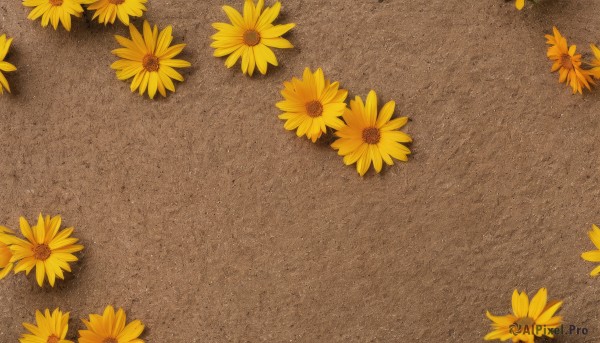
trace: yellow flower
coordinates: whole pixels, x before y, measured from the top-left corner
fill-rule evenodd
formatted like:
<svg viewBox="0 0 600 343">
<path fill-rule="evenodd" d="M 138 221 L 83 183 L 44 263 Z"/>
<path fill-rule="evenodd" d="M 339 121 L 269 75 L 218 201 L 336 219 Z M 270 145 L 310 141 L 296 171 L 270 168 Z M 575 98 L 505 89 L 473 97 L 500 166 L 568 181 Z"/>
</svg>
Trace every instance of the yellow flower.
<svg viewBox="0 0 600 343">
<path fill-rule="evenodd" d="M 74 229 L 72 227 L 59 231 L 61 223 L 61 217 L 57 216 L 51 217 L 48 215 L 44 218 L 40 213 L 37 225 L 31 227 L 25 218 L 20 217 L 20 225 L 21 231 L 26 240 L 16 238 L 11 248 L 13 255 L 12 262 L 18 262 L 15 268 L 15 273 L 25 271 L 27 275 L 35 266 L 36 270 L 36 280 L 40 287 L 43 286 L 46 275 L 51 286 L 54 286 L 56 277 L 64 280 L 64 275 L 63 271 L 72 272 L 68 262 L 76 262 L 78 259 L 73 253 L 83 250 L 84 246 L 75 244 L 79 239 L 70 237 Z"/>
<path fill-rule="evenodd" d="M 40 311 L 36 311 L 36 319 L 37 325 L 27 323 L 23 323 L 23 326 L 31 333 L 23 334 L 19 340 L 22 343 L 74 343 L 71 341 L 65 339 L 68 329 L 69 313 L 64 313 L 57 308 L 52 313 L 46 308 L 44 315 Z"/>
<path fill-rule="evenodd" d="M 47 27 L 48 23 L 51 23 L 54 29 L 56 30 L 60 21 L 65 29 L 70 32 L 71 28 L 71 16 L 81 17 L 84 10 L 82 6 L 87 1 L 83 0 L 24 0 L 23 5 L 27 7 L 35 7 L 28 16 L 28 19 L 35 20 L 42 16 L 41 23 L 42 27 Z"/>
<path fill-rule="evenodd" d="M 584 260 L 592 262 L 600 262 L 600 229 L 595 225 L 593 225 L 592 230 L 587 233 L 592 242 L 595 246 L 597 250 L 589 251 L 582 254 L 581 256 Z M 600 275 L 600 266 L 597 266 L 591 271 L 590 276 L 596 276 Z"/>
<path fill-rule="evenodd" d="M 377 173 L 381 172 L 383 160 L 389 165 L 394 165 L 393 158 L 406 162 L 411 151 L 401 143 L 412 142 L 411 136 L 397 130 L 406 124 L 408 117 L 402 117 L 391 120 L 395 107 L 395 102 L 391 101 L 384 105 L 378 115 L 377 97 L 376 92 L 372 91 L 368 94 L 365 105 L 358 95 L 350 104 L 350 109 L 346 109 L 343 117 L 345 124 L 334 134 L 339 137 L 331 146 L 338 151 L 339 156 L 344 156 L 344 164 L 349 165 L 356 163 L 357 172 L 362 176 L 366 173 L 372 163 Z"/>
<path fill-rule="evenodd" d="M 589 71 L 596 79 L 600 78 L 600 50 L 596 45 L 592 44 L 591 43 L 591 48 L 594 55 L 594 59 L 592 60 L 590 64 L 593 68 Z"/>
<path fill-rule="evenodd" d="M 92 0 L 92 2 L 88 8 L 90 10 L 95 10 L 92 20 L 98 18 L 99 23 L 104 23 L 105 25 L 109 23 L 113 24 L 117 17 L 124 24 L 128 26 L 130 23 L 129 16 L 135 17 L 139 17 L 143 16 L 143 12 L 147 10 L 144 4 L 148 1 L 146 0 Z"/>
<path fill-rule="evenodd" d="M 516 0 L 516 3 L 515 4 L 517 9 L 521 10 L 524 6 L 525 2 L 525 0 Z"/>
<path fill-rule="evenodd" d="M 13 255 L 10 249 L 10 245 L 14 242 L 14 232 L 11 230 L 3 226 L 0 226 L 0 280 L 6 277 L 12 269 L 14 264 L 11 261 Z"/>
<path fill-rule="evenodd" d="M 592 90 L 590 84 L 595 84 L 590 76 L 590 72 L 581 68 L 581 54 L 576 54 L 576 45 L 568 47 L 567 40 L 560 33 L 556 27 L 553 27 L 553 35 L 544 35 L 547 40 L 547 44 L 551 45 L 548 49 L 547 54 L 548 58 L 554 62 L 551 72 L 559 71 L 559 82 L 566 82 L 572 89 L 574 94 L 577 92 L 582 93 L 582 86 L 585 86 L 588 90 Z"/>
<path fill-rule="evenodd" d="M 553 315 L 561 306 L 563 301 L 553 301 L 547 304 L 547 290 L 542 287 L 530 302 L 525 292 L 519 293 L 516 289 L 513 293 L 512 298 L 512 307 L 513 313 L 505 316 L 495 316 L 486 310 L 486 315 L 492 322 L 492 331 L 485 336 L 483 340 L 498 340 L 505 341 L 510 339 L 514 342 L 524 342 L 533 343 L 536 336 L 539 337 L 547 336 L 553 338 L 553 330 L 560 326 L 563 317 Z"/>
<path fill-rule="evenodd" d="M 143 29 L 143 37 L 133 24 L 129 25 L 131 40 L 118 35 L 114 36 L 122 47 L 111 51 L 122 59 L 115 62 L 110 67 L 115 70 L 118 80 L 126 80 L 134 77 L 130 87 L 132 93 L 138 89 L 141 96 L 147 89 L 149 97 L 153 99 L 157 91 L 165 98 L 167 94 L 166 89 L 175 93 L 175 87 L 172 79 L 184 81 L 183 76 L 173 68 L 183 68 L 192 66 L 189 62 L 173 58 L 181 53 L 186 44 L 170 45 L 173 39 L 172 34 L 172 27 L 168 26 L 159 33 L 157 25 L 152 29 L 148 22 L 144 20 Z"/>
<path fill-rule="evenodd" d="M 11 72 L 16 70 L 17 68 L 13 65 L 5 61 L 4 60 L 10 48 L 13 38 L 7 39 L 4 33 L 0 38 L 0 94 L 3 94 L 3 89 L 6 89 L 10 94 L 10 89 L 9 84 L 2 72 Z"/>
<path fill-rule="evenodd" d="M 216 49 L 213 55 L 217 57 L 229 56 L 224 63 L 229 68 L 233 67 L 241 56 L 242 58 L 241 68 L 244 74 L 252 76 L 256 66 L 263 75 L 267 72 L 268 63 L 278 67 L 277 59 L 271 48 L 293 48 L 292 44 L 281 36 L 293 28 L 295 24 L 276 25 L 272 24 L 279 14 L 281 6 L 280 2 L 276 2 L 272 7 L 268 7 L 263 10 L 265 0 L 259 0 L 255 6 L 253 0 L 246 0 L 244 4 L 243 16 L 236 10 L 228 5 L 222 7 L 232 24 L 222 23 L 213 23 L 213 27 L 219 31 L 211 37 L 214 41 L 210 46 Z"/>
<path fill-rule="evenodd" d="M 126 325 L 126 316 L 124 312 L 121 308 L 115 313 L 113 306 L 107 306 L 102 315 L 94 314 L 90 314 L 90 321 L 84 320 L 83 321 L 87 329 L 79 331 L 79 343 L 143 343 L 144 341 L 138 338 L 144 330 L 144 326 L 138 319 Z"/>
<path fill-rule="evenodd" d="M 324 78 L 323 70 L 319 68 L 313 75 L 309 68 L 305 68 L 302 81 L 294 77 L 290 82 L 284 82 L 284 88 L 281 93 L 285 100 L 277 103 L 276 106 L 285 113 L 278 115 L 280 119 L 286 120 L 284 126 L 286 130 L 295 130 L 298 137 L 305 135 L 314 142 L 324 133 L 326 133 L 326 127 L 337 129 L 341 128 L 345 124 L 338 118 L 343 115 L 346 106 L 345 102 L 348 92 L 343 89 L 339 89 L 339 82 L 332 83 Z"/>
</svg>

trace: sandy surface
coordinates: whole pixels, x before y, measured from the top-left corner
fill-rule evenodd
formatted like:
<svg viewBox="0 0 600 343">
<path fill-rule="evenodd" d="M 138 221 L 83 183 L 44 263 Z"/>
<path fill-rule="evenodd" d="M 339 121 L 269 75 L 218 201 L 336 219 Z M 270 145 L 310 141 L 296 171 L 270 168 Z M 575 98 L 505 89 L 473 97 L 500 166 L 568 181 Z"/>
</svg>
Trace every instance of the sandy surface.
<svg viewBox="0 0 600 343">
<path fill-rule="evenodd" d="M 600 338 L 599 280 L 587 275 L 594 265 L 579 259 L 580 253 L 593 247 L 585 234 L 593 222 L 600 223 L 600 144 L 598 140 L 600 91 L 576 97 L 549 72 L 544 35 L 556 24 L 569 41 L 587 52 L 589 42 L 600 42 L 600 2 L 557 0 L 518 12 L 511 1 L 285 0 L 282 21 L 299 24 L 288 37 L 298 48 L 276 53 L 282 63 L 265 77 L 245 78 L 238 69 L 228 71 L 210 49 L 211 22 L 226 20 L 219 6 L 230 2 L 240 9 L 241 1 L 150 0 L 148 19 L 162 27 L 173 23 L 176 40 L 189 44 L 183 56 L 194 64 L 175 95 L 153 102 L 129 92 L 127 83 L 118 81 L 108 66 L 115 60 L 109 51 L 118 46 L 111 35 L 126 32 L 123 26 L 109 27 L 77 21 L 71 33 L 44 28 L 26 19 L 28 11 L 17 0 L 0 3 L 0 30 L 15 38 L 11 60 L 20 70 L 9 77 L 15 94 L 0 98 L 0 180 L 0 223 L 15 228 L 21 214 L 33 219 L 39 212 L 61 214 L 87 247 L 72 279 L 53 289 L 41 289 L 21 274 L 0 282 L 0 342 L 14 342 L 23 331 L 19 323 L 33 320 L 34 309 L 58 306 L 73 313 L 71 339 L 82 325 L 78 319 L 112 304 L 126 308 L 129 316 L 140 319 L 148 326 L 144 338 L 149 342 L 479 342 L 488 330 L 485 309 L 501 314 L 508 312 L 514 287 L 532 292 L 547 286 L 551 297 L 563 299 L 565 322 L 590 329 L 587 336 L 563 336 L 557 342 L 597 342 Z M 355 96 L 376 89 L 381 101 L 396 100 L 398 114 L 412 117 L 405 130 L 415 138 L 411 161 L 362 178 L 325 144 L 314 145 L 284 130 L 275 107 L 283 81 L 301 73 L 305 66 L 321 67 Z"/>
</svg>

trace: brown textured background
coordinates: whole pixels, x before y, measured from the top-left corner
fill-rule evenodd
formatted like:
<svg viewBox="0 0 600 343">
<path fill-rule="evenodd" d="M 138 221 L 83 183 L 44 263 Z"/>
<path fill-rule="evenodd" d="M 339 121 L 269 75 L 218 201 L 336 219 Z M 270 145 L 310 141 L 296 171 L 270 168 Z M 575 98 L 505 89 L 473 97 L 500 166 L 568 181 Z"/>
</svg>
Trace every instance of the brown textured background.
<svg viewBox="0 0 600 343">
<path fill-rule="evenodd" d="M 598 140 L 600 91 L 576 97 L 549 72 L 544 36 L 555 25 L 584 52 L 589 42 L 600 42 L 600 1 L 554 0 L 517 12 L 512 1 L 285 0 L 280 23 L 293 22 L 299 24 L 288 37 L 297 49 L 276 52 L 282 67 L 272 68 L 266 77 L 245 78 L 237 68 L 228 71 L 210 49 L 211 22 L 227 20 L 219 6 L 231 4 L 240 10 L 242 1 L 150 0 L 147 18 L 161 27 L 174 24 L 175 41 L 189 44 L 182 57 L 193 62 L 176 94 L 155 102 L 129 92 L 127 83 L 118 81 L 108 66 L 115 59 L 109 51 L 118 46 L 111 35 L 126 32 L 126 27 L 76 21 L 72 33 L 43 28 L 26 18 L 29 10 L 13 0 L 0 3 L 0 31 L 16 39 L 9 60 L 20 69 L 9 76 L 15 94 L 0 97 L 0 223 L 16 229 L 20 214 L 34 220 L 38 212 L 61 214 L 87 248 L 73 278 L 54 289 L 41 289 L 21 274 L 0 281 L 0 342 L 15 342 L 23 331 L 20 322 L 33 320 L 34 309 L 59 306 L 72 312 L 71 340 L 82 325 L 78 319 L 114 303 L 148 325 L 144 338 L 152 342 L 479 342 L 488 330 L 485 309 L 501 315 L 509 311 L 512 289 L 549 288 L 550 297 L 564 299 L 564 321 L 589 328 L 588 337 L 561 337 L 558 342 L 597 342 L 600 338 L 600 281 L 587 275 L 594 265 L 580 260 L 580 253 L 593 248 L 585 233 L 600 220 L 600 144 Z M 322 67 L 328 77 L 339 82 L 353 94 L 364 96 L 373 88 L 383 101 L 396 100 L 398 114 L 412 117 L 405 130 L 415 138 L 411 161 L 362 178 L 323 143 L 315 145 L 284 130 L 275 107 L 283 81 L 301 73 L 305 66 Z"/>
</svg>

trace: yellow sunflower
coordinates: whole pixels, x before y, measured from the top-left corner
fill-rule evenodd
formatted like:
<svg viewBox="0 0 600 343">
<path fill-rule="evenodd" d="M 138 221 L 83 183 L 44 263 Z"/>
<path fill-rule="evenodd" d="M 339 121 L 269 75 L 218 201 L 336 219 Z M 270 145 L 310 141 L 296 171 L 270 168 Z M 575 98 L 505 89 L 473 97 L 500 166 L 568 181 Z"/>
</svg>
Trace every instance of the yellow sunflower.
<svg viewBox="0 0 600 343">
<path fill-rule="evenodd" d="M 52 313 L 46 308 L 44 315 L 40 311 L 36 311 L 36 319 L 37 325 L 27 323 L 23 323 L 23 326 L 31 333 L 23 334 L 19 340 L 22 343 L 73 343 L 72 341 L 64 339 L 68 332 L 69 313 L 64 313 L 58 309 L 55 309 Z"/>
<path fill-rule="evenodd" d="M 3 88 L 10 93 L 10 89 L 9 84 L 2 72 L 11 72 L 16 70 L 17 68 L 13 65 L 5 61 L 4 60 L 10 48 L 13 38 L 8 39 L 4 33 L 0 38 L 0 94 L 3 94 Z"/>
<path fill-rule="evenodd" d="M 403 117 L 390 120 L 395 110 L 395 102 L 391 101 L 385 104 L 378 115 L 377 95 L 373 90 L 368 94 L 365 105 L 358 95 L 350 104 L 350 109 L 346 108 L 343 117 L 345 124 L 335 134 L 338 138 L 331 146 L 337 151 L 340 156 L 344 156 L 344 164 L 349 165 L 356 163 L 356 168 L 361 177 L 366 173 L 372 162 L 375 169 L 379 173 L 382 168 L 383 161 L 390 166 L 394 164 L 392 157 L 402 161 L 407 161 L 410 150 L 401 143 L 413 142 L 410 136 L 397 130 L 407 124 L 408 118 Z"/>
<path fill-rule="evenodd" d="M 547 44 L 552 45 L 548 48 L 547 55 L 554 63 L 551 69 L 552 72 L 559 71 L 559 82 L 566 82 L 572 89 L 574 94 L 578 92 L 582 94 L 582 86 L 585 86 L 588 90 L 592 90 L 590 84 L 595 84 L 590 76 L 590 72 L 581 68 L 581 55 L 576 53 L 576 45 L 568 47 L 567 40 L 560 33 L 556 27 L 553 27 L 553 35 L 544 35 L 547 40 Z"/>
<path fill-rule="evenodd" d="M 104 23 L 105 25 L 109 23 L 114 24 L 117 17 L 124 24 L 128 26 L 130 23 L 129 16 L 135 17 L 139 17 L 143 16 L 143 12 L 147 10 L 145 4 L 148 0 L 92 0 L 92 2 L 88 8 L 90 10 L 95 10 L 92 20 L 98 18 L 99 23 Z"/>
<path fill-rule="evenodd" d="M 10 245 L 14 243 L 14 232 L 11 230 L 3 226 L 0 226 L 0 280 L 6 277 L 12 269 L 14 264 L 11 262 L 13 255 L 10 249 Z"/>
<path fill-rule="evenodd" d="M 596 79 L 600 78 L 600 49 L 596 46 L 597 45 L 591 44 L 591 48 L 594 55 L 594 59 L 592 60 L 590 64 L 592 68 L 590 72 Z"/>
<path fill-rule="evenodd" d="M 84 10 L 81 5 L 86 3 L 88 0 L 24 0 L 23 5 L 27 7 L 35 7 L 28 16 L 28 19 L 35 20 L 42 16 L 41 23 L 43 27 L 47 27 L 49 22 L 56 31 L 60 22 L 67 31 L 71 31 L 71 16 L 81 17 Z"/>
<path fill-rule="evenodd" d="M 600 262 L 600 229 L 595 225 L 593 225 L 592 230 L 588 232 L 588 236 L 596 248 L 596 250 L 588 251 L 589 252 L 584 252 L 581 256 L 584 260 L 592 262 Z M 596 276 L 600 275 L 600 265 L 591 270 L 590 276 Z"/>
<path fill-rule="evenodd" d="M 120 307 L 116 314 L 113 306 L 107 306 L 102 315 L 95 314 L 91 314 L 89 321 L 83 320 L 87 330 L 79 330 L 79 343 L 143 343 L 144 341 L 138 338 L 144 330 L 144 326 L 139 320 L 135 320 L 126 325 L 126 316 L 124 311 Z"/>
<path fill-rule="evenodd" d="M 309 68 L 305 68 L 303 76 L 303 79 L 292 78 L 291 82 L 284 82 L 284 88 L 281 93 L 285 100 L 277 103 L 276 106 L 285 113 L 279 115 L 279 118 L 286 121 L 284 125 L 285 129 L 291 131 L 297 129 L 296 133 L 298 137 L 305 135 L 314 142 L 325 132 L 327 127 L 335 129 L 341 128 L 344 124 L 339 117 L 343 115 L 346 106 L 345 102 L 348 92 L 343 89 L 339 89 L 339 82 L 332 83 L 325 79 L 322 69 L 320 68 L 313 74 Z"/>
<path fill-rule="evenodd" d="M 215 49 L 214 56 L 218 57 L 229 56 L 224 63 L 229 68 L 233 67 L 241 56 L 242 58 L 241 68 L 244 74 L 252 76 L 256 66 L 263 75 L 267 72 L 268 63 L 278 67 L 277 59 L 271 48 L 293 48 L 292 44 L 281 36 L 293 28 L 295 24 L 276 25 L 272 24 L 279 14 L 281 6 L 280 2 L 276 2 L 272 7 L 264 8 L 264 0 L 259 0 L 255 6 L 253 0 L 246 0 L 244 4 L 243 16 L 236 10 L 228 5 L 222 7 L 232 24 L 222 23 L 213 23 L 213 27 L 219 31 L 211 37 L 214 41 L 211 45 Z"/>
<path fill-rule="evenodd" d="M 513 293 L 512 298 L 512 307 L 513 313 L 505 316 L 494 316 L 487 310 L 486 315 L 492 322 L 492 331 L 485 336 L 483 340 L 498 340 L 505 341 L 510 339 L 514 342 L 522 342 L 533 343 L 536 336 L 541 337 L 546 336 L 551 338 L 554 337 L 555 329 L 559 327 L 562 321 L 562 317 L 553 315 L 562 305 L 562 301 L 553 301 L 547 304 L 547 290 L 543 288 L 530 300 L 525 292 L 519 293 L 516 289 Z"/>
<path fill-rule="evenodd" d="M 79 239 L 70 237 L 74 229 L 72 227 L 59 231 L 61 223 L 61 217 L 57 216 L 51 217 L 48 215 L 44 218 L 40 213 L 37 225 L 31 227 L 25 218 L 20 217 L 20 225 L 21 231 L 26 240 L 17 238 L 11 248 L 13 255 L 12 262 L 18 262 L 15 268 L 15 273 L 25 271 L 27 275 L 35 266 L 36 270 L 36 279 L 39 286 L 43 286 L 46 275 L 51 286 L 54 286 L 56 277 L 64 280 L 64 275 L 63 271 L 72 272 L 69 263 L 79 260 L 73 253 L 83 250 L 84 246 L 75 244 Z"/>
<path fill-rule="evenodd" d="M 171 26 L 167 27 L 159 33 L 157 25 L 152 29 L 148 22 L 144 20 L 143 29 L 143 37 L 134 25 L 129 25 L 131 40 L 116 34 L 115 39 L 124 47 L 111 51 L 122 59 L 115 62 L 110 67 L 115 70 L 118 80 L 126 80 L 134 77 L 130 87 L 132 93 L 138 89 L 141 96 L 147 91 L 152 100 L 158 91 L 165 98 L 167 94 L 166 89 L 175 93 L 175 87 L 172 79 L 184 81 L 183 76 L 173 68 L 183 68 L 192 66 L 189 62 L 173 58 L 181 53 L 186 44 L 170 45 L 173 39 Z"/>
</svg>

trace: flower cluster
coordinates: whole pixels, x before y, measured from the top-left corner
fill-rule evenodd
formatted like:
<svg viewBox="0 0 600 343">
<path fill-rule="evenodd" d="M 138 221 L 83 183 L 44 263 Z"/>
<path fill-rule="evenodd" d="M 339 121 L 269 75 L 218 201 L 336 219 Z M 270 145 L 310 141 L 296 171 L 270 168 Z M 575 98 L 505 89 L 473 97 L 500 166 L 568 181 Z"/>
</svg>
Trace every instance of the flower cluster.
<svg viewBox="0 0 600 343">
<path fill-rule="evenodd" d="M 550 45 L 547 52 L 547 56 L 553 63 L 551 68 L 551 72 L 559 72 L 559 83 L 565 83 L 572 88 L 573 94 L 582 92 L 584 87 L 591 91 L 591 86 L 596 84 L 593 78 L 600 79 L 600 49 L 593 44 L 591 44 L 592 51 L 595 57 L 591 62 L 587 63 L 591 68 L 585 69 L 582 66 L 581 54 L 577 54 L 575 45 L 569 46 L 565 37 L 561 35 L 557 28 L 553 27 L 553 35 L 545 35 L 547 42 Z"/>
<path fill-rule="evenodd" d="M 284 99 L 276 104 L 286 130 L 295 131 L 298 137 L 305 137 L 314 143 L 331 132 L 334 140 L 330 146 L 341 155 L 346 166 L 354 164 L 359 175 L 364 176 L 372 165 L 376 173 L 382 172 L 383 164 L 394 165 L 394 160 L 407 161 L 411 150 L 406 146 L 413 138 L 400 130 L 408 121 L 407 117 L 394 117 L 396 104 L 392 100 L 379 107 L 376 91 L 370 91 L 364 100 L 359 95 L 347 103 L 348 93 L 337 81 L 331 83 L 320 68 L 313 72 L 306 67 L 301 78 L 294 77 L 283 84 L 282 95 Z M 105 25 L 114 24 L 117 19 L 129 28 L 130 37 L 114 36 L 121 47 L 112 51 L 119 59 L 111 65 L 119 80 L 131 80 L 130 90 L 153 99 L 159 94 L 166 98 L 167 91 L 175 92 L 175 81 L 184 81 L 184 77 L 175 69 L 192 67 L 190 62 L 175 58 L 186 48 L 185 44 L 173 44 L 173 29 L 170 25 L 161 30 L 144 20 L 141 33 L 132 23 L 130 18 L 143 17 L 148 0 L 23 0 L 22 5 L 32 8 L 27 18 L 40 21 L 44 28 L 50 24 L 56 31 L 60 23 L 69 32 L 72 27 L 72 17 L 82 17 L 85 10 L 94 11 L 91 19 Z M 282 37 L 295 27 L 295 23 L 275 24 L 281 10 L 281 2 L 266 8 L 264 0 L 244 0 L 243 13 L 229 6 L 222 7 L 230 23 L 218 22 L 211 25 L 218 31 L 211 36 L 215 57 L 225 57 L 225 67 L 232 68 L 239 60 L 243 75 L 253 76 L 256 71 L 265 76 L 269 65 L 278 66 L 279 62 L 272 49 L 293 49 L 292 43 Z M 20 236 L 10 228 L 0 226 L 0 280 L 11 272 L 28 274 L 34 269 L 36 282 L 42 288 L 46 282 L 53 288 L 57 279 L 65 280 L 65 272 L 72 272 L 71 264 L 79 259 L 75 254 L 84 249 L 72 235 L 74 228 L 61 229 L 61 216 L 40 216 L 33 227 L 24 217 L 20 218 Z M 533 343 L 536 337 L 553 337 L 553 330 L 561 325 L 562 317 L 555 315 L 562 305 L 561 301 L 548 301 L 547 289 L 543 288 L 530 300 L 525 292 L 514 291 L 512 297 L 512 313 L 500 317 L 487 312 L 493 330 L 483 339 Z M 553 63 L 551 71 L 559 73 L 559 82 L 568 84 L 574 93 L 583 93 L 584 88 L 590 90 L 600 76 L 600 48 L 591 43 L 593 59 L 585 64 L 575 45 L 570 46 L 555 26 L 552 35 L 545 36 L 549 45 L 547 56 Z M 124 310 L 107 306 L 101 314 L 92 314 L 82 321 L 86 328 L 79 331 L 78 343 L 144 343 L 140 338 L 145 326 L 137 319 L 127 324 Z M 56 308 L 53 312 L 48 309 L 35 313 L 36 324 L 23 323 L 28 332 L 21 336 L 20 343 L 67 343 L 69 315 Z M 2 34 L 0 38 L 0 94 L 11 89 L 3 72 L 13 72 L 17 68 L 5 60 L 13 41 Z M 595 224 L 588 235 L 597 249 L 580 255 L 585 261 L 600 262 L 600 230 Z M 520 10 L 525 6 L 525 0 L 515 0 L 515 7 Z M 591 276 L 600 276 L 600 265 L 591 270 Z"/>
<path fill-rule="evenodd" d="M 44 216 L 40 214 L 36 225 L 32 226 L 24 217 L 20 217 L 20 230 L 23 238 L 18 237 L 14 231 L 4 226 L 0 226 L 0 279 L 6 277 L 13 269 L 15 273 L 24 272 L 28 274 L 35 268 L 36 282 L 42 288 L 46 280 L 54 288 L 57 278 L 64 280 L 66 272 L 71 272 L 71 263 L 79 260 L 74 254 L 85 249 L 82 245 L 76 244 L 79 239 L 70 237 L 75 229 L 71 227 L 60 230 L 62 221 L 60 216 Z M 96 314 L 91 314 L 88 320 L 82 320 L 87 329 L 79 331 L 79 343 L 144 343 L 139 337 L 144 329 L 144 325 L 137 319 L 126 325 L 126 317 L 122 308 L 115 312 L 113 306 L 107 306 L 102 315 Z M 68 331 L 69 313 L 64 313 L 58 309 L 51 312 L 47 308 L 44 312 L 36 311 L 36 324 L 22 323 L 28 333 L 21 335 L 20 343 L 73 343 L 66 339 Z"/>
<path fill-rule="evenodd" d="M 554 316 L 562 305 L 562 301 L 547 301 L 547 290 L 543 287 L 530 301 L 525 292 L 514 291 L 512 297 L 512 313 L 504 316 L 494 316 L 489 311 L 485 314 L 491 321 L 492 331 L 483 338 L 486 340 L 495 340 L 533 343 L 536 337 L 545 337 L 553 338 L 558 329 L 562 323 L 562 316 Z M 600 262 L 600 227 L 593 225 L 592 230 L 587 233 L 589 237 L 596 249 L 582 253 L 581 258 L 587 261 L 594 262 Z M 596 266 L 589 274 L 594 277 L 600 275 L 600 266 Z"/>
<path fill-rule="evenodd" d="M 132 92 L 138 91 L 141 96 L 146 92 L 151 100 L 158 93 L 166 98 L 167 91 L 175 92 L 175 85 L 173 80 L 184 81 L 183 76 L 174 69 L 179 68 L 186 68 L 192 66 L 189 62 L 174 58 L 182 52 L 186 45 L 180 44 L 170 46 L 173 40 L 172 27 L 168 26 L 159 33 L 157 25 L 153 27 L 145 20 L 143 26 L 143 36 L 130 21 L 130 17 L 142 17 L 147 9 L 145 5 L 148 0 L 23 0 L 23 6 L 34 7 L 27 18 L 35 20 L 41 17 L 41 24 L 45 28 L 50 22 L 56 31 L 60 22 L 67 31 L 71 31 L 71 16 L 81 17 L 84 10 L 83 5 L 87 5 L 87 10 L 94 10 L 93 19 L 97 19 L 99 23 L 113 24 L 118 16 L 121 22 L 129 27 L 131 39 L 116 35 L 115 38 L 122 47 L 112 51 L 121 59 L 112 64 L 111 68 L 115 70 L 117 78 L 124 81 L 132 79 L 130 87 Z M 0 71 L 15 71 L 15 67 L 2 61 L 10 45 L 10 41 L 6 42 L 5 38 L 0 38 Z M 7 81 L 0 72 L 0 94 L 3 87 L 10 91 Z"/>
<path fill-rule="evenodd" d="M 130 21 L 129 17 L 141 17 L 146 9 L 145 4 L 148 0 L 23 0 L 23 6 L 34 8 L 29 14 L 27 19 L 36 20 L 41 17 L 41 26 L 46 27 L 50 24 L 57 31 L 59 23 L 69 32 L 72 26 L 72 17 L 82 17 L 84 10 L 84 5 L 88 5 L 86 9 L 95 11 L 92 19 L 97 19 L 99 23 L 104 23 L 105 25 L 109 23 L 113 24 L 117 17 L 123 24 L 128 25 Z"/>
<path fill-rule="evenodd" d="M 379 110 L 376 91 L 370 91 L 364 103 L 361 97 L 357 96 L 351 101 L 349 108 L 345 101 L 349 91 L 340 88 L 339 82 L 332 82 L 325 78 L 323 71 L 319 68 L 314 73 L 306 67 L 301 80 L 295 77 L 290 81 L 284 83 L 284 88 L 281 92 L 284 99 L 275 105 L 285 113 L 279 114 L 280 119 L 285 120 L 284 128 L 291 131 L 295 130 L 298 137 L 305 136 L 314 143 L 329 129 L 333 130 L 337 139 L 331 145 L 343 159 L 346 165 L 356 164 L 357 172 L 362 176 L 366 173 L 372 164 L 377 174 L 382 170 L 383 162 L 389 165 L 394 165 L 393 158 L 402 161 L 407 161 L 410 151 L 403 143 L 413 142 L 410 136 L 398 130 L 407 123 L 408 117 L 392 118 L 395 108 L 395 102 L 391 101 L 387 103 Z"/>
<path fill-rule="evenodd" d="M 144 341 L 138 338 L 144 330 L 144 326 L 139 320 L 135 320 L 127 324 L 125 311 L 120 308 L 116 311 L 112 306 L 107 306 L 102 314 L 91 314 L 88 320 L 82 319 L 86 329 L 79 331 L 78 343 L 143 343 Z M 73 343 L 73 341 L 67 340 L 68 331 L 69 313 L 64 313 L 58 308 L 51 312 L 47 308 L 43 313 L 37 310 L 35 314 L 36 323 L 22 323 L 28 333 L 21 335 L 20 343 Z"/>
</svg>

